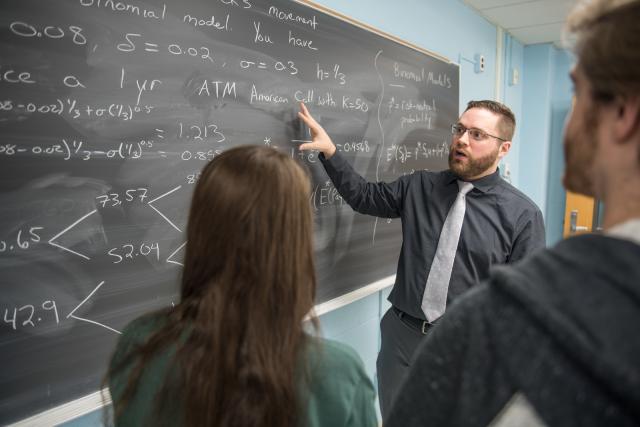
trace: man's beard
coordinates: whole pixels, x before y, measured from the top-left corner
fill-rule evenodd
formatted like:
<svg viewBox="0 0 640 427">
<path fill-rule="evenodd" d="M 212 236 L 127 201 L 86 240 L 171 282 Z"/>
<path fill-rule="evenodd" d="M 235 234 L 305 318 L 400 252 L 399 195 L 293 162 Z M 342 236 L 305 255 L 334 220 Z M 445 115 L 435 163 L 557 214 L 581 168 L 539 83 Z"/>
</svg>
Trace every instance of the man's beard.
<svg viewBox="0 0 640 427">
<path fill-rule="evenodd" d="M 452 145 L 450 149 L 448 160 L 450 170 L 461 179 L 466 180 L 473 178 L 483 173 L 493 166 L 495 163 L 499 153 L 499 146 L 496 146 L 495 151 L 484 156 L 474 159 L 468 156 L 466 158 L 468 162 L 455 162 L 454 159 L 455 150 Z"/>
<path fill-rule="evenodd" d="M 594 186 L 592 172 L 592 168 L 595 158 L 597 143 L 597 133 L 599 124 L 597 108 L 593 107 L 586 112 L 584 116 L 584 126 L 576 132 L 570 132 L 569 128 L 565 131 L 564 142 L 565 171 L 563 178 L 563 185 L 569 191 L 589 196 L 594 196 Z"/>
</svg>

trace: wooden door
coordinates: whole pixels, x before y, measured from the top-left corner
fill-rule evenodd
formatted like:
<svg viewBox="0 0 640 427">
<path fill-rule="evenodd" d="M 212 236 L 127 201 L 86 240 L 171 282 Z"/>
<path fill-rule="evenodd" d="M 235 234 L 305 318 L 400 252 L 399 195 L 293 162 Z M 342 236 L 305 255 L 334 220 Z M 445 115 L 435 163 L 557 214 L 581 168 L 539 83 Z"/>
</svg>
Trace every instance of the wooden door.
<svg viewBox="0 0 640 427">
<path fill-rule="evenodd" d="M 565 238 L 571 235 L 593 231 L 594 217 L 594 212 L 596 205 L 595 201 L 593 198 L 570 192 L 567 191 L 563 235 Z"/>
</svg>

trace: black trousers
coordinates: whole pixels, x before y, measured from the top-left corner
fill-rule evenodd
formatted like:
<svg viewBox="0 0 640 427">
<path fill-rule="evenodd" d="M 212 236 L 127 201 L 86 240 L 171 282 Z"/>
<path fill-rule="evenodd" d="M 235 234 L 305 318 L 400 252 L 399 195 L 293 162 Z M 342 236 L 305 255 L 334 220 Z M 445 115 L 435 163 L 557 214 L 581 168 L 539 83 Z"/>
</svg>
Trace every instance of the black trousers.
<svg viewBox="0 0 640 427">
<path fill-rule="evenodd" d="M 421 332 L 416 325 L 403 319 L 392 306 L 385 314 L 381 320 L 380 326 L 381 330 L 381 346 L 376 363 L 378 383 L 378 390 L 381 414 L 384 422 L 399 388 L 410 367 L 413 355 L 418 345 L 426 335 Z"/>
</svg>

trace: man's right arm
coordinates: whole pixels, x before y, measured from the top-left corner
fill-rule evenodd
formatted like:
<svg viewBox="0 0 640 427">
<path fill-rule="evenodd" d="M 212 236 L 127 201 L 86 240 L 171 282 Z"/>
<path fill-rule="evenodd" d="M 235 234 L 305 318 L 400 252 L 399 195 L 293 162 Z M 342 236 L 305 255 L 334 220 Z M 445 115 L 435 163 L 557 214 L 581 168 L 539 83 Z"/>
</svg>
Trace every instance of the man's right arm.
<svg viewBox="0 0 640 427">
<path fill-rule="evenodd" d="M 321 154 L 319 157 L 329 177 L 340 194 L 347 203 L 357 212 L 370 215 L 389 218 L 395 218 L 400 216 L 404 190 L 408 180 L 402 178 L 390 183 L 381 182 L 373 183 L 367 181 L 353 169 L 351 165 L 340 153 L 336 153 L 328 160 Z"/>
<path fill-rule="evenodd" d="M 317 150 L 321 153 L 319 157 L 335 187 L 346 202 L 357 212 L 370 215 L 392 218 L 400 216 L 403 196 L 407 179 L 401 178 L 391 183 L 374 183 L 368 182 L 354 170 L 352 166 L 337 151 L 335 145 L 324 129 L 311 115 L 305 105 L 300 103 L 301 110 L 298 115 L 310 129 L 313 142 L 301 144 L 299 150 Z"/>
</svg>

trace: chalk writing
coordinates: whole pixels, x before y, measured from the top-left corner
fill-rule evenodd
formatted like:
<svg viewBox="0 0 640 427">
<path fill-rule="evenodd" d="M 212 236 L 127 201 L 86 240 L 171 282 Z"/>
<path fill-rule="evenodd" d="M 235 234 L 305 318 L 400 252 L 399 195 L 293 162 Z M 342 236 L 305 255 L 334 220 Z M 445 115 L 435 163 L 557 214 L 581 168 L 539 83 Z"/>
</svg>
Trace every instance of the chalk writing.
<svg viewBox="0 0 640 427">
<path fill-rule="evenodd" d="M 182 151 L 179 155 L 181 160 L 191 160 L 208 161 L 212 160 L 217 156 L 222 153 L 222 149 L 212 149 L 205 151 L 200 151 L 186 150 Z"/>
<path fill-rule="evenodd" d="M 399 79 L 421 83 L 434 85 L 446 88 L 452 88 L 452 82 L 450 77 L 445 73 L 435 73 L 432 71 L 426 72 L 424 68 L 421 68 L 418 72 L 411 70 L 404 70 L 399 63 L 395 62 L 394 65 L 394 76 Z"/>
<path fill-rule="evenodd" d="M 359 142 L 352 141 L 341 143 L 337 143 L 335 144 L 338 151 L 349 153 L 350 152 L 370 152 L 370 148 L 368 140 L 358 141 Z"/>
<path fill-rule="evenodd" d="M 331 182 L 332 181 L 327 181 L 322 185 L 316 185 L 313 189 L 310 199 L 315 210 L 317 211 L 326 206 L 332 206 L 336 205 L 341 206 L 345 205 L 345 202 Z"/>
<path fill-rule="evenodd" d="M 304 39 L 300 37 L 296 37 L 291 30 L 289 30 L 288 35 L 288 40 L 289 44 L 297 47 L 306 48 L 316 51 L 318 50 L 317 47 L 313 46 L 313 42 L 312 40 Z"/>
<path fill-rule="evenodd" d="M 229 24 L 230 15 L 228 14 L 220 21 L 216 20 L 215 15 L 205 18 L 200 18 L 192 16 L 189 14 L 183 16 L 183 21 L 195 27 L 209 27 L 218 30 L 227 31 L 231 31 Z"/>
<path fill-rule="evenodd" d="M 194 58 L 198 58 L 207 61 L 214 62 L 214 61 L 209 48 L 205 46 L 189 47 L 185 47 L 176 43 L 172 43 L 165 46 L 159 44 L 151 41 L 143 41 L 141 45 L 139 38 L 143 35 L 139 33 L 127 33 L 123 38 L 127 41 L 116 45 L 117 50 L 127 53 L 134 53 L 139 47 L 146 53 L 159 53 L 161 49 L 166 48 L 167 52 L 173 55 L 183 55 Z"/>
<path fill-rule="evenodd" d="M 443 158 L 441 159 L 447 158 L 449 151 L 449 145 L 447 142 L 443 142 L 435 146 L 434 145 L 421 142 L 417 142 L 415 147 L 411 147 L 406 144 L 392 144 L 386 151 L 386 160 L 389 161 L 395 160 L 401 163 L 405 163 L 411 159 L 416 159 Z"/>
<path fill-rule="evenodd" d="M 10 99 L 0 101 L 0 111 L 14 111 L 20 113 L 29 113 L 52 114 L 62 115 L 67 114 L 73 119 L 93 117 L 116 118 L 125 121 L 129 121 L 135 118 L 136 113 L 146 114 L 150 114 L 154 107 L 149 105 L 138 105 L 118 104 L 114 103 L 107 105 L 82 105 L 78 104 L 77 100 L 68 98 L 65 100 L 59 98 L 52 103 L 42 104 L 32 102 L 20 103 Z"/>
<path fill-rule="evenodd" d="M 276 61 L 268 63 L 263 61 L 240 60 L 239 64 L 241 69 L 249 69 L 253 68 L 263 70 L 272 70 L 283 72 L 287 72 L 292 75 L 298 74 L 298 70 L 296 66 L 295 62 L 290 60 L 285 62 L 280 61 Z"/>
<path fill-rule="evenodd" d="M 338 81 L 340 85 L 346 85 L 346 77 L 344 73 L 340 71 L 340 65 L 334 64 L 331 70 L 322 68 L 320 64 L 316 62 L 317 69 L 316 74 L 316 78 L 321 81 L 329 78 L 334 79 Z"/>
<path fill-rule="evenodd" d="M 289 103 L 289 97 L 281 95 L 272 93 L 262 93 L 257 91 L 255 84 L 252 84 L 250 100 L 250 104 L 258 102 L 262 103 L 283 104 Z"/>
<path fill-rule="evenodd" d="M 193 172 L 195 173 L 188 174 L 186 178 L 187 184 L 196 184 L 200 176 L 200 172 Z"/>
<path fill-rule="evenodd" d="M 287 11 L 281 10 L 274 6 L 270 6 L 268 12 L 269 15 L 274 17 L 282 21 L 287 21 L 299 23 L 306 25 L 313 29 L 317 29 L 317 22 L 315 14 L 310 18 L 298 15 Z"/>
<path fill-rule="evenodd" d="M 133 202 L 143 202 L 147 198 L 148 188 L 137 188 L 135 189 L 128 189 L 123 192 L 125 193 L 118 193 L 112 192 L 104 195 L 100 195 L 95 198 L 97 202 L 102 208 L 109 207 L 115 207 L 120 206 L 124 203 Z"/>
<path fill-rule="evenodd" d="M 33 79 L 32 81 L 31 73 L 27 71 L 21 71 L 19 72 L 12 69 L 5 70 L 0 73 L 0 82 L 15 83 L 20 83 L 31 84 L 36 83 Z"/>
<path fill-rule="evenodd" d="M 363 112 L 369 111 L 369 105 L 366 101 L 359 97 L 351 97 L 342 95 L 342 108 L 346 110 L 355 110 Z"/>
<path fill-rule="evenodd" d="M 4 323 L 9 324 L 14 331 L 22 327 L 35 327 L 42 322 L 49 320 L 49 322 L 55 320 L 56 325 L 60 323 L 60 319 L 56 303 L 54 300 L 47 300 L 36 305 L 30 304 L 24 305 L 20 307 L 15 307 L 5 308 L 3 311 L 3 319 Z"/>
<path fill-rule="evenodd" d="M 152 243 L 141 243 L 137 244 L 127 243 L 120 246 L 109 249 L 107 253 L 110 256 L 114 258 L 111 262 L 114 264 L 118 264 L 124 261 L 133 260 L 138 256 L 145 257 L 155 257 L 158 262 L 160 258 L 159 242 L 154 242 Z"/>
<path fill-rule="evenodd" d="M 14 237 L 6 238 L 0 240 L 0 253 L 13 251 L 16 250 L 28 250 L 34 243 L 38 243 L 41 241 L 40 232 L 45 227 L 37 226 L 21 229 L 23 228 L 18 229 Z"/>
<path fill-rule="evenodd" d="M 244 9 L 248 9 L 252 7 L 252 3 L 248 0 L 220 0 L 222 4 L 238 7 Z"/>
<path fill-rule="evenodd" d="M 273 42 L 268 34 L 266 35 L 261 33 L 260 29 L 261 23 L 259 22 L 253 21 L 253 26 L 255 31 L 254 42 L 256 43 L 260 42 L 262 43 L 273 44 Z"/>
<path fill-rule="evenodd" d="M 125 2 L 109 0 L 80 0 L 80 5 L 83 6 L 88 7 L 107 8 L 114 12 L 122 12 L 150 19 L 159 20 L 164 20 L 166 15 L 167 6 L 164 3 L 161 10 L 148 9 L 133 5 Z"/>
<path fill-rule="evenodd" d="M 237 98 L 236 85 L 236 81 L 229 81 L 211 80 L 211 81 L 204 79 L 197 93 L 198 96 L 214 97 L 218 99 L 223 99 L 229 97 L 233 98 Z"/>
<path fill-rule="evenodd" d="M 80 45 L 84 45 L 88 42 L 82 32 L 82 28 L 72 25 L 65 28 L 50 25 L 42 28 L 41 30 L 30 24 L 23 22 L 16 21 L 11 23 L 9 27 L 14 34 L 24 37 L 44 37 L 52 39 L 60 39 L 71 33 L 73 43 Z"/>
<path fill-rule="evenodd" d="M 218 125 L 214 124 L 196 125 L 195 124 L 187 125 L 183 124 L 183 122 L 178 122 L 178 126 L 177 139 L 191 139 L 195 141 L 203 141 L 210 138 L 215 140 L 218 143 L 224 142 L 226 138 Z"/>
</svg>

